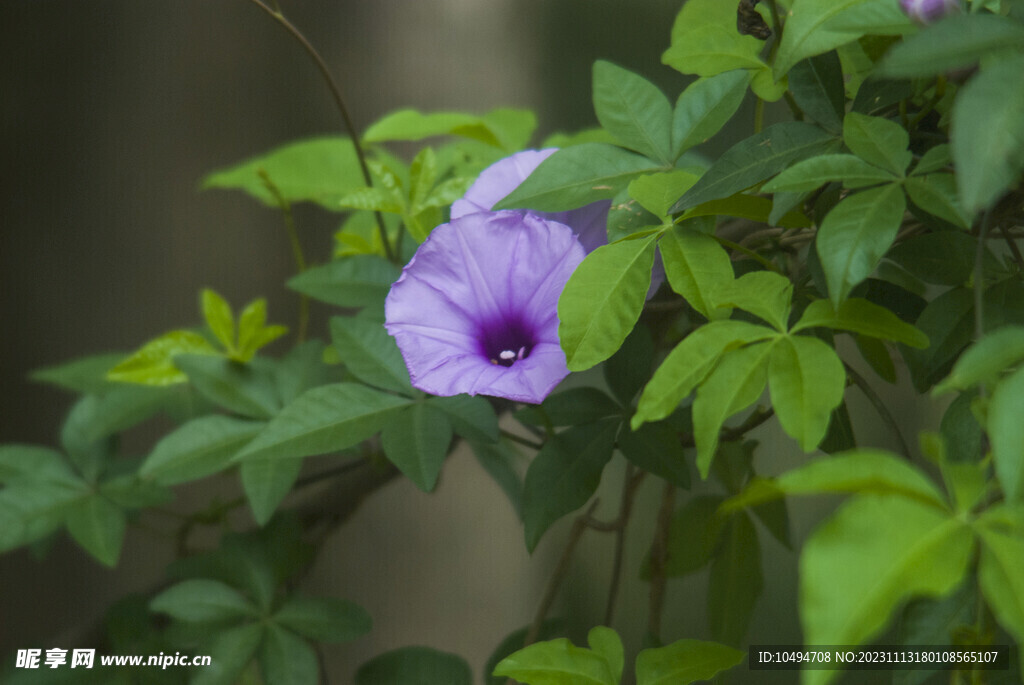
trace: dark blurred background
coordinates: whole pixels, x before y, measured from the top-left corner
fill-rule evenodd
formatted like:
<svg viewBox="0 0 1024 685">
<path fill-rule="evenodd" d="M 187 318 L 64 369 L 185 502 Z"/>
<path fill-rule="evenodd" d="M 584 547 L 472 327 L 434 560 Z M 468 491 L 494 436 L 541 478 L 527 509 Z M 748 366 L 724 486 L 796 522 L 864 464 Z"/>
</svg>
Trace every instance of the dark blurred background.
<svg viewBox="0 0 1024 685">
<path fill-rule="evenodd" d="M 165 330 L 198 324 L 198 291 L 212 286 L 236 306 L 259 296 L 269 299 L 271 322 L 294 323 L 296 298 L 281 285 L 294 271 L 280 217 L 238 193 L 197 190 L 202 175 L 291 140 L 340 131 L 340 119 L 311 61 L 283 30 L 247 0 L 4 0 L 0 5 L 0 248 L 0 441 L 55 444 L 59 423 L 72 402 L 69 395 L 26 379 L 30 370 L 92 353 L 130 350 Z M 285 13 L 319 49 L 339 80 L 358 128 L 399 107 L 485 111 L 496 106 L 532 107 L 541 121 L 535 144 L 548 133 L 594 125 L 589 93 L 591 63 L 601 57 L 642 72 L 674 99 L 687 80 L 659 62 L 681 0 L 281 0 Z M 438 493 L 427 497 L 406 483 L 391 484 L 334 537 L 308 578 L 311 594 L 333 594 L 363 603 L 376 620 L 373 636 L 327 653 L 332 682 L 347 683 L 357 664 L 380 651 L 407 644 L 425 644 L 467 656 L 476 670 L 505 633 L 530 621 L 565 530 L 553 529 L 532 559 L 526 554 L 514 513 L 474 461 L 462 453 L 451 460 Z M 170 545 L 132 530 L 117 570 L 104 570 L 67 541 L 58 542 L 44 563 L 22 550 L 0 556 L 0 653 L 6 661 L 17 647 L 47 648 L 76 639 L 115 597 L 159 583 Z M 794 557 L 763 536 L 768 553 L 757 640 L 796 643 Z M 609 541 L 587 540 L 562 610 L 592 624 L 600 621 Z M 665 635 L 704 638 L 702 581 L 672 586 Z M 314 261 L 328 259 L 337 218 L 303 207 L 296 215 L 306 252 Z M 627 569 L 627 587 L 621 598 L 623 630 L 642 635 L 646 587 Z M 642 491 L 641 523 L 630 545 L 638 556 L 648 544 L 658 487 Z M 319 317 L 312 334 L 325 336 L 325 318 Z M 588 559 L 599 559 L 600 572 L 588 573 Z"/>
</svg>

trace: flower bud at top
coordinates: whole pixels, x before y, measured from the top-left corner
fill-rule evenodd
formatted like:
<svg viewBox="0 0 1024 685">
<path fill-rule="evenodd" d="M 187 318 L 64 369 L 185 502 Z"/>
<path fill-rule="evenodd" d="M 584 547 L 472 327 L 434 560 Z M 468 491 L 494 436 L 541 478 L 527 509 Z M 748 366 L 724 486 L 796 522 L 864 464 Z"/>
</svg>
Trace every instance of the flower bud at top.
<svg viewBox="0 0 1024 685">
<path fill-rule="evenodd" d="M 959 10 L 961 5 L 960 0 L 900 0 L 900 4 L 905 13 L 913 19 L 922 23 L 931 23 L 949 14 Z"/>
</svg>

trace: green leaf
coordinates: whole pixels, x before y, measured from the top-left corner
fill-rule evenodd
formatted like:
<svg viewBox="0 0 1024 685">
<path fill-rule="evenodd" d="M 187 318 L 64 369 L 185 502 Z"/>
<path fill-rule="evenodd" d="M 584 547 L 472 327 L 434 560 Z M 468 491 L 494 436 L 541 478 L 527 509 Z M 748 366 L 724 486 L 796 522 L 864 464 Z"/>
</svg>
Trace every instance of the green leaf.
<svg viewBox="0 0 1024 685">
<path fill-rule="evenodd" d="M 879 339 L 861 335 L 856 335 L 855 340 L 857 348 L 864 360 L 868 363 L 878 376 L 887 382 L 893 384 L 897 382 L 896 368 L 889 350 L 885 344 Z"/>
<path fill-rule="evenodd" d="M 697 80 L 689 85 L 680 95 L 674 108 L 672 124 L 672 156 L 676 159 L 685 151 L 706 141 L 717 133 L 733 116 L 744 98 L 750 77 L 749 73 L 740 69 Z"/>
<path fill-rule="evenodd" d="M 580 425 L 594 422 L 607 417 L 612 417 L 622 413 L 622 407 L 601 390 L 591 387 L 578 387 L 551 395 L 538 406 L 526 406 L 515 414 L 516 419 L 523 423 L 554 428 L 558 427 Z"/>
<path fill-rule="evenodd" d="M 80 358 L 62 364 L 33 371 L 29 377 L 34 381 L 48 383 L 81 394 L 100 394 L 110 389 L 111 382 L 106 379 L 107 372 L 127 357 L 125 353 L 109 353 Z"/>
<path fill-rule="evenodd" d="M 116 566 L 121 550 L 127 523 L 124 511 L 104 497 L 97 494 L 88 497 L 73 505 L 68 511 L 67 525 L 69 534 L 79 545 L 95 558 L 105 565 L 112 568 Z"/>
<path fill-rule="evenodd" d="M 122 431 L 138 424 L 152 416 L 167 404 L 169 396 L 165 388 L 138 386 L 120 386 L 90 401 L 92 417 L 88 423 L 82 426 L 82 440 L 95 441 Z"/>
<path fill-rule="evenodd" d="M 588 632 L 588 644 L 592 651 L 603 657 L 609 665 L 609 669 L 613 677 L 613 683 L 618 683 L 621 679 L 624 666 L 624 650 L 622 642 L 618 634 L 613 630 L 604 626 L 596 626 Z"/>
<path fill-rule="evenodd" d="M 685 212 L 684 216 L 694 220 L 698 217 L 706 217 L 729 216 L 748 219 L 753 222 L 764 223 L 790 228 L 795 227 L 804 228 L 812 226 L 812 221 L 800 211 L 790 207 L 776 217 L 774 222 L 771 218 L 774 209 L 773 202 L 767 198 L 743 193 L 739 193 L 729 197 L 705 202 Z M 706 231 L 702 227 L 697 230 L 711 234 L 713 230 Z M 711 229 L 715 226 L 712 220 Z"/>
<path fill-rule="evenodd" d="M 897 496 L 861 495 L 845 503 L 805 543 L 800 562 L 800 613 L 806 644 L 863 644 L 882 630 L 895 610 L 907 599 L 918 596 L 943 596 L 955 588 L 964 576 L 972 553 L 973 541 L 970 529 L 964 522 L 934 508 Z M 805 678 L 805 682 L 824 683 L 836 675 L 837 671 L 810 671 L 815 677 Z M 840 594 L 835 591 L 838 586 L 845 589 Z"/>
<path fill-rule="evenodd" d="M 383 393 L 368 387 L 351 383 L 339 383 L 314 388 L 305 392 L 282 410 L 236 459 L 272 458 L 277 459 L 301 457 L 338 451 L 354 445 L 376 433 L 397 411 L 409 404 L 410 400 Z"/>
<path fill-rule="evenodd" d="M 472 672 L 466 661 L 459 656 L 425 647 L 404 647 L 377 656 L 363 664 L 355 674 L 355 685 L 438 685 L 442 683 L 446 685 L 473 685 Z"/>
<path fill-rule="evenodd" d="M 417 141 L 431 137 L 450 135 L 465 137 L 499 147 L 503 147 L 495 133 L 482 117 L 460 112 L 436 112 L 424 114 L 414 109 L 403 109 L 391 113 L 383 117 L 370 126 L 363 135 L 363 140 L 368 143 L 399 141 Z"/>
<path fill-rule="evenodd" d="M 245 459 L 240 465 L 239 472 L 244 491 L 249 502 L 255 521 L 262 526 L 268 522 L 281 502 L 294 486 L 302 470 L 302 459 L 266 458 Z"/>
<path fill-rule="evenodd" d="M 763 581 L 758 537 L 752 521 L 746 514 L 740 514 L 731 518 L 724 532 L 721 546 L 713 558 L 709 574 L 708 597 L 708 617 L 712 636 L 718 641 L 740 646 L 747 631 L 755 605 L 763 589 Z"/>
<path fill-rule="evenodd" d="M 656 240 L 656 235 L 645 239 L 631 240 L 598 247 L 574 270 L 559 299 L 558 308 L 559 327 L 558 331 L 561 347 L 565 351 L 568 368 L 574 371 L 584 370 L 608 358 L 618 349 L 637 321 L 650 286 Z"/>
<path fill-rule="evenodd" d="M 968 283 L 972 278 L 977 247 L 977 239 L 963 232 L 950 230 L 937 231 L 913 237 L 896 245 L 886 254 L 886 258 L 891 260 L 916 277 L 925 282 L 939 285 L 958 286 Z"/>
<path fill-rule="evenodd" d="M 650 423 L 642 426 L 635 431 L 631 431 L 627 425 L 623 427 L 618 436 L 618 448 L 627 459 L 636 466 L 684 489 L 690 489 L 690 472 L 683 448 L 676 432 L 663 423 Z"/>
<path fill-rule="evenodd" d="M 554 640 L 534 643 L 510 655 L 497 664 L 493 672 L 497 676 L 507 676 L 528 685 L 617 685 L 619 680 L 614 677 L 611 666 L 605 657 L 589 649 L 577 647 L 564 637 Z"/>
<path fill-rule="evenodd" d="M 130 473 L 112 477 L 100 483 L 97 491 L 116 505 L 125 509 L 140 509 L 162 505 L 174 500 L 173 492 L 161 485 L 141 478 L 136 474 Z"/>
<path fill-rule="evenodd" d="M 956 182 L 953 174 L 945 173 L 937 173 L 923 176 L 913 176 L 906 179 L 904 186 L 912 202 L 926 212 L 960 228 L 969 228 L 969 223 L 964 217 L 960 209 L 956 193 Z"/>
<path fill-rule="evenodd" d="M 259 649 L 259 658 L 265 682 L 283 685 L 315 685 L 320 682 L 318 660 L 316 653 L 308 643 L 292 633 L 271 623 L 265 628 L 263 640 Z"/>
<path fill-rule="evenodd" d="M 3 444 L 0 448 L 0 483 L 8 483 L 24 478 L 31 480 L 78 480 L 77 476 L 70 469 L 67 462 L 61 453 L 50 448 L 35 445 Z"/>
<path fill-rule="evenodd" d="M 834 306 L 838 308 L 853 287 L 868 277 L 894 241 L 903 217 L 905 202 L 901 189 L 896 184 L 879 188 L 866 190 L 841 200 L 826 216 L 820 227 L 816 240 L 817 252 L 826 276 L 830 296 Z"/>
<path fill-rule="evenodd" d="M 523 515 L 527 548 L 531 553 L 544 532 L 558 519 L 582 506 L 593 494 L 599 484 L 604 467 L 611 458 L 619 421 L 606 419 L 598 423 L 570 428 L 548 440 L 531 463 L 526 476 L 523 493 Z"/>
<path fill-rule="evenodd" d="M 987 430 L 992 446 L 993 461 L 997 475 L 1008 502 L 1024 502 L 1024 423 L 1021 419 L 1024 402 L 1024 368 L 1021 368 L 997 384 L 988 407 Z"/>
<path fill-rule="evenodd" d="M 531 138 L 537 126 L 537 117 L 535 113 L 526 109 L 498 108 L 484 114 L 482 118 L 485 124 L 499 141 L 504 149 L 509 152 L 513 152 L 521 150 L 528 146 Z"/>
<path fill-rule="evenodd" d="M 406 213 L 407 209 L 404 199 L 397 191 L 378 187 L 360 187 L 349 192 L 337 199 L 336 204 L 337 208 L 345 210 L 357 210 L 387 213 L 401 215 Z"/>
<path fill-rule="evenodd" d="M 493 442 L 499 440 L 499 429 L 497 417 L 493 407 L 485 398 L 480 396 L 457 395 L 450 397 L 431 397 L 426 400 L 427 404 L 445 414 L 455 432 L 462 437 L 480 442 Z"/>
<path fill-rule="evenodd" d="M 887 78 L 909 78 L 934 76 L 973 65 L 986 56 L 1004 50 L 1024 47 L 1024 27 L 1021 23 L 1002 16 L 985 13 L 954 13 L 892 47 L 877 67 L 877 74 Z"/>
<path fill-rule="evenodd" d="M 755 271 L 746 274 L 722 287 L 714 296 L 720 306 L 736 307 L 755 315 L 782 332 L 787 331 L 793 287 L 789 279 L 777 273 L 768 271 Z"/>
<path fill-rule="evenodd" d="M 956 362 L 949 376 L 934 388 L 933 394 L 937 395 L 954 389 L 966 390 L 976 384 L 992 384 L 998 380 L 1002 372 L 1024 360 L 1024 326 L 1006 326 L 995 331 L 991 331 L 965 351 Z"/>
<path fill-rule="evenodd" d="M 381 435 L 382 447 L 388 459 L 423 491 L 430 492 L 435 486 L 451 442 L 452 428 L 445 414 L 425 403 L 416 403 L 394 416 L 384 425 Z"/>
<path fill-rule="evenodd" d="M 410 385 L 409 374 L 395 340 L 387 332 L 382 322 L 368 318 L 334 316 L 329 320 L 333 346 L 337 349 L 346 368 L 358 379 L 368 384 L 410 396 L 417 394 Z"/>
<path fill-rule="evenodd" d="M 598 122 L 624 146 L 666 165 L 671 165 L 675 158 L 672 154 L 670 137 L 672 122 L 672 112 L 670 102 L 657 87 L 639 75 L 606 61 L 598 60 L 593 64 L 593 103 Z"/>
<path fill-rule="evenodd" d="M 965 463 L 976 465 L 982 454 L 982 429 L 977 419 L 970 408 L 975 398 L 975 393 L 961 393 L 950 404 L 942 418 L 940 426 L 941 435 L 945 442 L 945 449 L 947 460 L 951 463 Z"/>
<path fill-rule="evenodd" d="M 97 438 L 90 434 L 102 402 L 98 397 L 90 395 L 82 398 L 74 405 L 61 427 L 60 442 L 70 462 L 86 481 L 95 482 L 117 448 L 115 441 L 111 436 Z"/>
<path fill-rule="evenodd" d="M 410 166 L 410 204 L 413 209 L 422 207 L 437 180 L 438 174 L 437 157 L 432 148 L 426 146 L 416 155 Z"/>
<path fill-rule="evenodd" d="M 762 131 L 736 144 L 720 156 L 701 178 L 670 210 L 674 213 L 691 208 L 711 200 L 727 197 L 746 189 L 775 175 L 794 162 L 834 151 L 837 140 L 816 126 L 800 122 L 783 122 L 767 127 Z"/>
<path fill-rule="evenodd" d="M 1000 624 L 1014 637 L 1018 644 L 1024 641 L 1024 575 L 1020 571 L 1024 566 L 1024 538 L 1020 527 L 1010 531 L 999 530 L 996 526 L 989 525 L 980 528 L 979 533 L 983 543 L 978 571 L 979 583 L 987 603 Z"/>
<path fill-rule="evenodd" d="M 861 298 L 848 298 L 836 309 L 829 300 L 816 300 L 809 305 L 792 329 L 794 333 L 810 328 L 819 327 L 849 331 L 865 336 L 898 342 L 917 348 L 924 348 L 928 346 L 928 338 L 919 330 L 913 326 L 904 322 L 886 308 Z"/>
<path fill-rule="evenodd" d="M 234 166 L 211 173 L 202 180 L 202 188 L 240 189 L 274 209 L 280 207 L 277 198 L 267 187 L 261 173 L 265 174 L 285 200 L 291 203 L 306 201 L 315 202 L 328 209 L 338 209 L 337 199 L 352 189 L 364 185 L 361 170 L 351 141 L 342 137 L 322 137 L 288 144 Z"/>
<path fill-rule="evenodd" d="M 694 436 L 697 450 L 697 466 L 702 479 L 706 479 L 718 445 L 719 433 L 726 419 L 753 404 L 761 395 L 766 384 L 768 361 L 776 341 L 755 344 L 725 353 L 698 390 L 693 405 Z"/>
<path fill-rule="evenodd" d="M 673 412 L 679 404 L 708 374 L 719 357 L 729 350 L 743 344 L 767 339 L 776 335 L 775 331 L 766 327 L 741 321 L 728 320 L 709 323 L 700 327 L 685 338 L 674 348 L 654 374 L 642 393 L 636 414 L 631 421 L 631 426 L 634 430 L 644 423 L 663 419 Z"/>
<path fill-rule="evenodd" d="M 129 357 L 109 370 L 106 375 L 109 380 L 147 385 L 162 386 L 185 382 L 188 378 L 173 364 L 173 358 L 178 355 L 192 354 L 207 355 L 218 355 L 217 351 L 203 336 L 190 331 L 180 330 L 167 333 L 147 343 Z"/>
<path fill-rule="evenodd" d="M 258 419 L 272 418 L 282 407 L 275 388 L 272 372 L 265 366 L 254 363 L 244 364 L 220 357 L 199 355 L 183 355 L 175 358 L 174 364 L 187 375 L 189 381 L 202 395 L 216 404 L 237 414 Z"/>
<path fill-rule="evenodd" d="M 953 108 L 950 134 L 953 157 L 956 165 L 960 205 L 965 216 L 972 219 L 978 211 L 991 206 L 1004 192 L 1016 184 L 1024 167 L 1024 118 L 1019 115 L 1024 109 L 1024 80 L 1019 77 L 1024 71 L 1024 55 L 1016 54 L 994 60 L 959 90 Z"/>
<path fill-rule="evenodd" d="M 166 435 L 158 442 L 139 469 L 139 475 L 150 478 L 165 486 L 202 478 L 227 468 L 233 456 L 263 429 L 265 423 L 237 419 L 221 415 L 210 415 L 191 420 Z"/>
<path fill-rule="evenodd" d="M 845 388 L 846 374 L 841 361 L 833 348 L 817 338 L 806 336 L 783 336 L 778 339 L 772 350 L 768 373 L 772 403 L 783 429 L 800 444 L 805 453 L 816 449 L 825 436 L 832 411 L 841 403 Z"/>
<path fill-rule="evenodd" d="M 644 325 L 638 325 L 627 337 L 618 351 L 607 360 L 603 367 L 605 381 L 622 406 L 631 406 L 645 383 L 650 377 L 654 353 L 654 344 L 650 330 Z"/>
<path fill-rule="evenodd" d="M 233 685 L 256 652 L 263 638 L 264 630 L 263 625 L 250 623 L 239 627 L 217 632 L 208 649 L 212 664 L 197 670 L 189 685 Z"/>
<path fill-rule="evenodd" d="M 946 373 L 947 364 L 971 341 L 974 328 L 974 319 L 973 315 L 974 299 L 973 291 L 966 288 L 954 288 L 932 299 L 918 318 L 915 325 L 930 339 L 930 345 L 926 348 L 918 350 L 903 349 L 903 355 L 907 363 L 915 386 L 919 392 L 923 392 Z"/>
<path fill-rule="evenodd" d="M 328 597 L 310 598 L 293 596 L 289 598 L 273 617 L 274 621 L 283 627 L 316 641 L 333 643 L 352 640 L 369 632 L 371 628 L 371 618 L 363 608 L 351 602 Z"/>
<path fill-rule="evenodd" d="M 681 296 L 697 311 L 709 319 L 728 318 L 728 310 L 719 307 L 714 295 L 734 279 L 732 263 L 727 252 L 713 237 L 681 225 L 677 225 L 662 235 L 659 245 L 667 278 L 672 289 Z"/>
<path fill-rule="evenodd" d="M 846 493 L 892 494 L 942 509 L 947 507 L 945 499 L 931 480 L 903 459 L 882 450 L 859 449 L 827 458 L 810 461 L 805 465 L 786 472 L 772 480 L 754 480 L 744 492 L 728 501 L 723 508 L 728 511 L 751 506 L 789 495 L 816 495 Z"/>
<path fill-rule="evenodd" d="M 717 495 L 699 495 L 687 499 L 684 505 L 674 512 L 670 524 L 667 548 L 667 557 L 664 570 L 666 577 L 672 578 L 684 576 L 699 570 L 709 563 L 718 549 L 721 541 L 721 531 L 727 520 L 716 513 L 724 498 Z M 641 570 L 641 578 L 650 579 L 649 556 Z"/>
<path fill-rule="evenodd" d="M 857 112 L 849 112 L 843 120 L 843 138 L 846 145 L 855 155 L 876 166 L 889 171 L 901 178 L 912 161 L 912 153 L 908 150 L 909 136 L 907 130 L 895 122 L 879 117 L 866 116 Z"/>
<path fill-rule="evenodd" d="M 167 614 L 179 620 L 194 622 L 215 621 L 256 616 L 257 612 L 256 607 L 246 598 L 236 590 L 221 582 L 208 579 L 189 579 L 176 584 L 160 593 L 150 601 L 149 607 L 151 611 Z"/>
<path fill-rule="evenodd" d="M 789 72 L 788 85 L 794 100 L 803 112 L 830 132 L 839 133 L 843 130 L 842 120 L 845 113 L 845 94 L 842 67 L 837 54 L 832 51 L 798 62 Z"/>
<path fill-rule="evenodd" d="M 676 170 L 640 176 L 629 183 L 628 190 L 629 195 L 637 200 L 641 206 L 660 219 L 668 215 L 668 211 L 678 198 L 697 182 L 699 176 L 688 171 L 677 169 Z"/>
<path fill-rule="evenodd" d="M 494 650 L 488 659 L 483 672 L 486 685 L 505 685 L 506 678 L 494 675 L 493 671 L 500 661 L 514 652 L 524 647 L 525 638 L 529 630 L 529 626 L 511 632 Z M 537 640 L 549 640 L 561 634 L 564 622 L 560 619 L 546 619 L 543 623 Z"/>
<path fill-rule="evenodd" d="M 472 442 L 471 446 L 477 461 L 492 478 L 506 495 L 517 516 L 521 519 L 522 515 L 523 482 L 518 465 L 521 460 L 521 456 L 514 445 L 508 440 L 484 443 Z"/>
<path fill-rule="evenodd" d="M 952 164 L 951 149 L 949 144 L 943 143 L 930 148 L 923 154 L 911 173 L 911 176 L 916 176 L 944 170 Z"/>
<path fill-rule="evenodd" d="M 384 300 L 392 284 L 400 275 L 399 269 L 383 258 L 373 255 L 356 255 L 308 269 L 288 281 L 288 287 L 317 300 L 340 307 L 359 307 L 378 304 Z"/>
<path fill-rule="evenodd" d="M 797 62 L 808 57 L 826 52 L 867 34 L 882 35 L 900 34 L 913 30 L 913 25 L 909 19 L 900 9 L 899 5 L 888 0 L 793 0 L 787 19 L 784 32 L 774 64 L 774 74 L 778 78 L 787 73 Z"/>
<path fill-rule="evenodd" d="M 636 664 L 637 685 L 687 685 L 699 681 L 710 681 L 719 673 L 740 664 L 745 656 L 744 652 L 718 643 L 684 639 L 663 647 L 643 650 L 637 655 Z"/>
<path fill-rule="evenodd" d="M 978 603 L 976 585 L 969 575 L 966 581 L 954 592 L 947 597 L 936 599 L 924 599 L 913 601 L 907 606 L 899 622 L 899 645 L 926 645 L 947 646 L 955 644 L 954 638 L 961 628 L 974 622 L 975 613 Z M 916 669 L 893 672 L 893 685 L 920 685 L 933 677 L 939 670 Z"/>
<path fill-rule="evenodd" d="M 898 180 L 893 174 L 870 164 L 856 156 L 847 154 L 830 154 L 815 156 L 795 164 L 785 170 L 762 187 L 763 192 L 801 192 L 813 190 L 832 180 L 842 181 L 846 188 L 858 188 Z"/>
<path fill-rule="evenodd" d="M 526 208 L 542 211 L 560 211 L 577 208 L 599 200 L 610 199 L 631 180 L 643 173 L 660 170 L 657 164 L 640 155 L 604 143 L 585 143 L 561 149 L 546 159 L 511 193 L 494 206 L 493 210 Z"/>
<path fill-rule="evenodd" d="M 234 351 L 235 339 L 235 324 L 233 315 L 230 305 L 217 293 L 211 289 L 203 289 L 201 295 L 201 308 L 204 318 L 212 333 L 227 351 Z"/>
</svg>

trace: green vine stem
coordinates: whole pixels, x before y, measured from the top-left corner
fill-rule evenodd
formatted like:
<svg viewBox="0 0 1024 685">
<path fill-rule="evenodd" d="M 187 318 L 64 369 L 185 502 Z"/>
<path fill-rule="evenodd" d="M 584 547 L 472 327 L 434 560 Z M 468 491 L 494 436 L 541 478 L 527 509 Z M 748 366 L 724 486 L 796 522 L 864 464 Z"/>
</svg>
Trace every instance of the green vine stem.
<svg viewBox="0 0 1024 685">
<path fill-rule="evenodd" d="M 290 241 L 297 270 L 300 274 L 305 271 L 307 265 L 295 225 L 291 205 L 270 178 L 268 173 L 262 168 L 257 171 L 265 188 L 273 195 L 281 210 L 284 222 Z M 303 293 L 299 293 L 299 318 L 296 339 L 298 343 L 304 342 L 308 327 L 310 305 L 308 296 Z"/>
<path fill-rule="evenodd" d="M 285 28 L 313 60 L 324 79 L 330 91 L 343 120 L 345 128 L 351 138 L 365 184 L 369 187 L 373 186 L 372 179 L 366 161 L 366 156 L 338 86 L 324 60 L 308 40 L 283 14 L 276 0 L 271 0 L 273 6 L 268 6 L 260 0 L 249 0 Z M 377 227 L 385 254 L 389 261 L 396 262 L 396 256 L 388 239 L 381 212 L 375 212 Z"/>
</svg>

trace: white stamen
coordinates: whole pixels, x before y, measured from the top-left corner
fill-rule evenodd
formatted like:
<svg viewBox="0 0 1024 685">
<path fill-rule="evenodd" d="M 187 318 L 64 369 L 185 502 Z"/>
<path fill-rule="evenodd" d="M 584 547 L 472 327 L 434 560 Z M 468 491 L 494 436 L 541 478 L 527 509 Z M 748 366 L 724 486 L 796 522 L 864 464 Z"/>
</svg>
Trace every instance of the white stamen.
<svg viewBox="0 0 1024 685">
<path fill-rule="evenodd" d="M 516 353 L 512 350 L 505 350 L 499 353 L 500 359 L 505 360 L 511 360 L 516 358 Z M 522 353 L 522 348 L 520 351 L 520 356 Z M 519 358 L 522 359 L 521 355 Z"/>
</svg>

